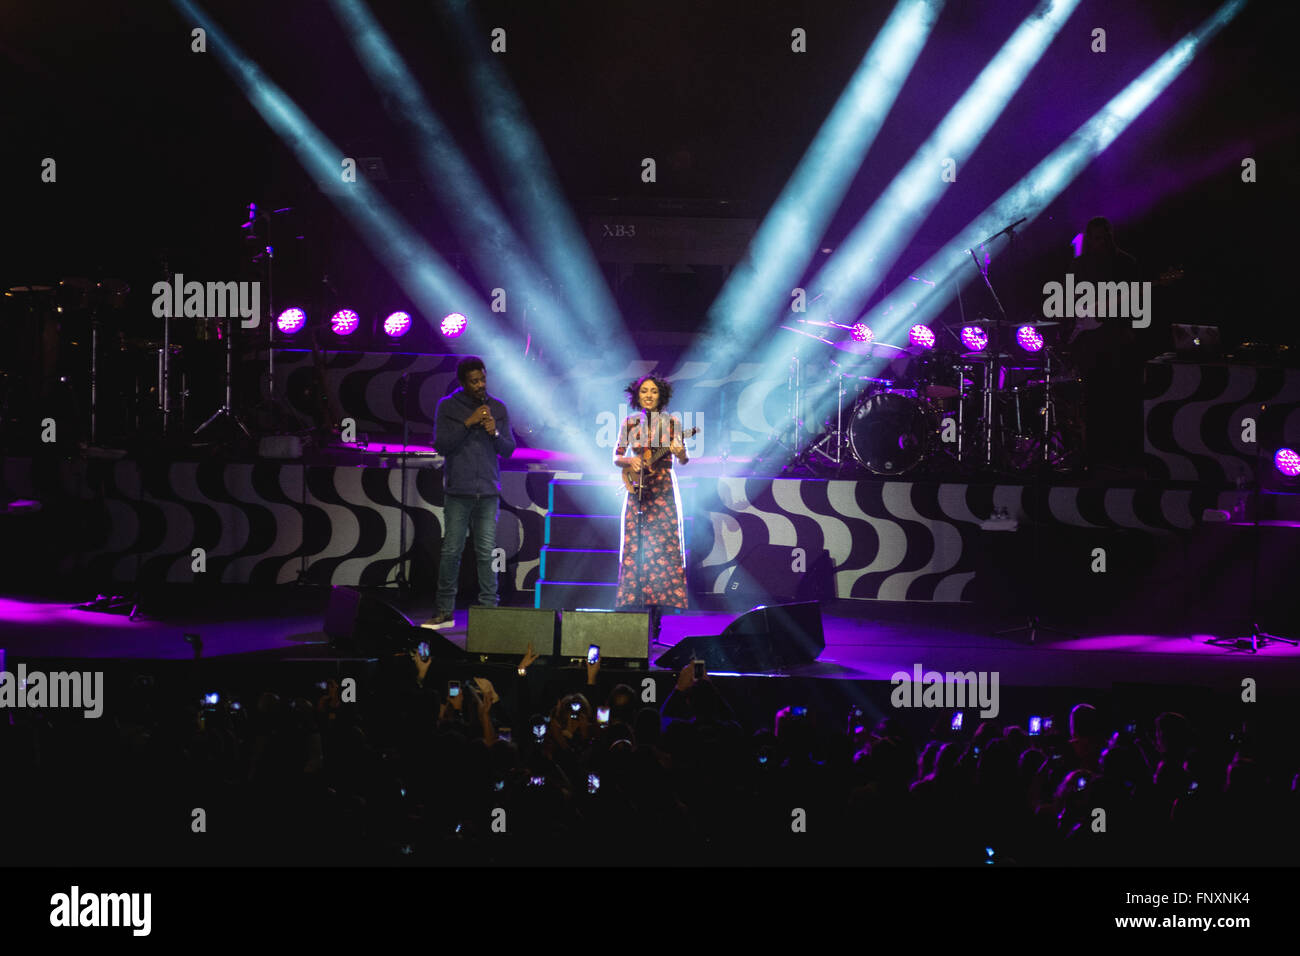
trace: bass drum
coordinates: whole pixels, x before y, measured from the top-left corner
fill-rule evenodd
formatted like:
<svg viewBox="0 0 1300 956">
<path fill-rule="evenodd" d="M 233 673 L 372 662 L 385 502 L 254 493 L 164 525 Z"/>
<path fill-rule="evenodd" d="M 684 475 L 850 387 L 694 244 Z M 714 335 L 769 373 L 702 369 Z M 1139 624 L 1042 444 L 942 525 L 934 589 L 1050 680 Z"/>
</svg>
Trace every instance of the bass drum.
<svg viewBox="0 0 1300 956">
<path fill-rule="evenodd" d="M 934 429 L 926 408 L 919 400 L 900 394 L 882 392 L 867 396 L 857 406 L 849 424 L 850 447 L 856 460 L 872 474 L 891 476 L 904 474 L 918 465 L 929 453 Z"/>
</svg>

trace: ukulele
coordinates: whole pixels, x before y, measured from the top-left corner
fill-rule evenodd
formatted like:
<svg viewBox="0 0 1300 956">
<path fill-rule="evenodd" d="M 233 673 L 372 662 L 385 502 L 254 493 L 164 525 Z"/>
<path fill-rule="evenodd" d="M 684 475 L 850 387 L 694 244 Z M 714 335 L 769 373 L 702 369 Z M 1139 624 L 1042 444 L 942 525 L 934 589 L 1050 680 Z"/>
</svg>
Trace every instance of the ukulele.
<svg viewBox="0 0 1300 956">
<path fill-rule="evenodd" d="M 668 445 L 653 451 L 648 447 L 642 452 L 643 460 L 643 468 L 639 474 L 633 475 L 630 468 L 624 468 L 622 475 L 624 484 L 629 494 L 634 494 L 640 498 L 644 483 L 644 476 L 648 474 L 656 463 L 666 454 L 670 452 L 672 446 Z M 680 439 L 683 444 L 701 430 L 698 425 L 682 435 Z"/>
</svg>

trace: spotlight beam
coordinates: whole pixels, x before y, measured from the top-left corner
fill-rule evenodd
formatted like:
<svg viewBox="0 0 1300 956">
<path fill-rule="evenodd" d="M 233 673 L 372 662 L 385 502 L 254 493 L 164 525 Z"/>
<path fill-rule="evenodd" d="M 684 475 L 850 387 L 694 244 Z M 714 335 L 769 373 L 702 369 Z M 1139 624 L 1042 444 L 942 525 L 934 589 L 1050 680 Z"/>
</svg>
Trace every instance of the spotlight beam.
<svg viewBox="0 0 1300 956">
<path fill-rule="evenodd" d="M 1045 0 L 1024 20 L 873 205 L 810 284 L 813 289 L 827 289 L 836 306 L 855 316 L 949 186 L 942 178 L 943 165 L 949 158 L 960 164 L 973 153 L 1075 9 L 1080 0 Z"/>
<path fill-rule="evenodd" d="M 551 353 L 559 357 L 572 347 L 571 336 L 565 334 L 568 317 L 547 287 L 527 249 L 435 110 L 423 95 L 419 85 L 375 17 L 361 0 L 331 0 L 332 9 L 344 28 L 374 86 L 396 104 L 396 119 L 407 125 L 420 145 L 419 158 L 427 181 L 449 213 L 448 220 L 478 266 L 479 275 L 502 275 L 500 287 L 506 290 L 507 314 L 518 315 L 524 304 L 531 308 L 537 323 L 533 331 Z"/>
<path fill-rule="evenodd" d="M 342 153 L 230 38 L 193 0 L 172 0 L 174 6 L 190 21 L 205 28 L 210 48 L 260 115 L 294 152 L 301 165 L 320 182 L 337 182 L 341 188 L 325 190 L 335 204 L 346 213 L 407 294 L 419 306 L 426 321 L 472 303 L 473 319 L 467 336 L 473 351 L 481 353 L 494 372 L 494 386 L 521 416 L 526 408 L 532 421 L 564 421 L 569 410 L 556 403 L 557 391 L 551 371 L 523 358 L 520 350 L 508 346 L 504 333 L 483 301 L 431 247 L 422 240 L 363 177 L 346 184 L 340 178 Z M 580 457 L 587 469 L 609 471 L 608 458 L 576 435 L 570 435 L 568 450 Z"/>
<path fill-rule="evenodd" d="M 971 280 L 968 254 L 986 237 L 1019 218 L 1034 219 L 1184 71 L 1200 49 L 1238 14 L 1247 0 L 1230 0 L 1193 31 L 1185 36 L 1107 103 L 1062 144 L 981 213 L 915 272 L 934 280 L 933 284 L 901 283 L 862 320 L 877 331 L 877 341 L 894 341 L 905 326 L 932 321 L 955 295 L 954 286 Z M 809 400 L 813 420 L 831 404 L 833 386 L 823 385 Z M 767 364 L 776 367 L 776 358 Z"/>
<path fill-rule="evenodd" d="M 1064 142 L 978 216 L 916 271 L 935 279 L 935 284 L 920 287 L 900 285 L 869 314 L 876 321 L 888 310 L 915 301 L 917 307 L 908 324 L 929 322 L 938 315 L 955 294 L 952 278 L 971 280 L 968 263 L 971 249 L 1007 223 L 1023 218 L 1033 220 L 1181 74 L 1202 47 L 1233 19 L 1244 5 L 1246 0 L 1229 0 L 1201 25 L 1179 41 L 1104 106 Z"/>
<path fill-rule="evenodd" d="M 613 298 L 586 239 L 560 189 L 543 144 L 502 67 L 486 50 L 489 35 L 481 28 L 466 0 L 448 0 L 446 5 L 462 37 L 462 50 L 468 58 L 470 86 L 475 92 L 476 113 L 485 139 L 493 148 L 489 151 L 497 165 L 508 201 L 518 210 L 533 247 L 572 310 L 567 324 L 572 332 L 570 341 L 601 341 L 608 365 L 630 365 L 637 356 Z"/>
<path fill-rule="evenodd" d="M 769 330 L 767 321 L 774 312 L 789 308 L 791 293 L 814 256 L 816 247 L 867 154 L 923 48 L 943 6 L 943 0 L 902 0 L 891 13 L 752 240 L 747 256 L 732 272 L 708 313 L 702 344 L 682 359 L 682 367 L 694 361 L 710 361 L 715 371 L 728 368 Z"/>
<path fill-rule="evenodd" d="M 949 186 L 942 176 L 945 160 L 964 162 L 976 149 L 1074 11 L 1080 0 L 1043 0 L 1015 30 L 867 212 L 809 284 L 810 289 L 827 291 L 810 308 L 809 317 L 816 321 L 834 316 L 855 316 Z M 782 360 L 787 347 L 781 340 L 772 340 L 759 359 L 767 366 Z M 875 316 L 866 320 L 881 341 L 890 341 L 883 334 L 894 331 L 875 328 Z M 923 321 L 900 313 L 899 325 Z"/>
</svg>

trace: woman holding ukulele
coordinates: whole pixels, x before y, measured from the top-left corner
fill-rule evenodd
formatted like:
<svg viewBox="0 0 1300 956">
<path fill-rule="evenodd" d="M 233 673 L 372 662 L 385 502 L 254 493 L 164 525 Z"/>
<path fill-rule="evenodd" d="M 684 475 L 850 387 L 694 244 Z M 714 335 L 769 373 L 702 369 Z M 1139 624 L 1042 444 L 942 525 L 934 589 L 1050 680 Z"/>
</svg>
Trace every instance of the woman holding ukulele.
<svg viewBox="0 0 1300 956">
<path fill-rule="evenodd" d="M 663 607 L 686 609 L 685 551 L 680 499 L 672 468 L 673 457 L 681 466 L 688 462 L 680 422 L 664 413 L 673 390 L 667 381 L 648 375 L 628 385 L 627 393 L 637 411 L 624 422 L 613 463 L 622 469 L 628 490 L 622 513 L 618 584 L 616 606 L 619 610 L 649 608 L 653 638 L 659 637 Z"/>
</svg>

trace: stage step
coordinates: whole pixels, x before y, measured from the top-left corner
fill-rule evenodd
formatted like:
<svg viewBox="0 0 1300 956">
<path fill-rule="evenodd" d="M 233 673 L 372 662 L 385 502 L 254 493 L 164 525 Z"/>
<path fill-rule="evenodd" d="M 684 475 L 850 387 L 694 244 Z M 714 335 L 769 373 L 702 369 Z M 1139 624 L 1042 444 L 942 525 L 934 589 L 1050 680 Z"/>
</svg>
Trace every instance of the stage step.
<svg viewBox="0 0 1300 956">
<path fill-rule="evenodd" d="M 620 540 L 620 519 L 618 515 L 596 515 L 553 513 L 546 517 L 545 542 L 546 546 L 570 549 L 611 550 L 618 551 Z"/>
<path fill-rule="evenodd" d="M 605 583 L 616 579 L 618 572 L 618 550 L 565 549 L 547 546 L 542 548 L 540 575 L 543 580 L 591 582 Z"/>
<path fill-rule="evenodd" d="M 599 516 L 568 514 L 551 514 L 546 517 L 545 547 L 575 550 L 618 550 L 620 543 L 620 516 Z M 693 518 L 687 515 L 684 530 L 686 540 L 690 540 Z"/>
<path fill-rule="evenodd" d="M 614 609 L 617 590 L 617 582 L 599 584 L 553 581 L 540 581 L 537 588 L 536 607 L 552 609 L 576 609 L 581 608 Z"/>
<path fill-rule="evenodd" d="M 624 486 L 620 480 L 555 479 L 550 483 L 549 510 L 553 513 L 600 516 L 620 516 L 625 495 Z"/>
</svg>

